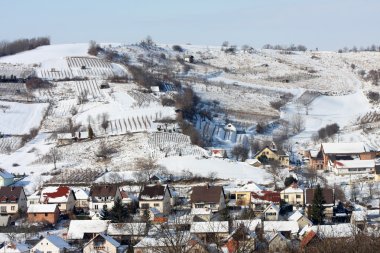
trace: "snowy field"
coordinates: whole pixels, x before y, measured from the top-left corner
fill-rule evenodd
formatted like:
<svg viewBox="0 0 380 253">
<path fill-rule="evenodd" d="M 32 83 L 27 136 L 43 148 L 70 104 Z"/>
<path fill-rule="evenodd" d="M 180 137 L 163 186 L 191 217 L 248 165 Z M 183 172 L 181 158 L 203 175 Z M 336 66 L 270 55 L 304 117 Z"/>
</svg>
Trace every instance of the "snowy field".
<svg viewBox="0 0 380 253">
<path fill-rule="evenodd" d="M 5 106 L 10 106 L 4 113 L 1 109 L 0 114 L 0 132 L 5 134 L 16 135 L 28 134 L 30 129 L 35 128 L 39 128 L 45 112 L 48 106 L 48 103 L 28 104 L 18 103 L 12 102 L 8 102 L 0 101 L 0 105 Z"/>
</svg>

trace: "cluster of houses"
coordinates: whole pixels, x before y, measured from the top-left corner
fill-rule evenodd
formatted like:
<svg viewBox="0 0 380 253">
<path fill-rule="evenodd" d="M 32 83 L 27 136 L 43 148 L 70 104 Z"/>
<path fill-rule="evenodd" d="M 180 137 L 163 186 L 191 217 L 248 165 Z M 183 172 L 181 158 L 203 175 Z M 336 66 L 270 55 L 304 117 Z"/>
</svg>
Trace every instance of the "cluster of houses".
<svg viewBox="0 0 380 253">
<path fill-rule="evenodd" d="M 235 252 L 243 246 L 250 252 L 264 245 L 271 252 L 282 252 L 295 245 L 305 247 L 323 238 L 347 238 L 362 230 L 367 217 L 363 210 L 338 211 L 333 190 L 327 188 L 323 189 L 326 220 L 332 225 L 314 226 L 310 219 L 310 209 L 314 196 L 314 189 L 302 189 L 295 183 L 281 191 L 268 190 L 252 182 L 244 185 L 227 188 L 220 185 L 198 185 L 181 192 L 168 185 L 155 181 L 154 183 L 141 186 L 122 187 L 115 185 L 94 185 L 89 188 L 62 186 L 48 186 L 26 197 L 23 187 L 11 186 L 0 187 L 0 208 L 2 217 L 8 217 L 10 221 L 18 219 L 25 212 L 28 223 L 57 224 L 63 214 L 71 214 L 84 210 L 88 214 L 86 220 L 71 219 L 67 232 L 52 234 L 48 234 L 32 246 L 11 242 L 2 244 L 1 252 L 124 252 L 128 249 L 137 253 L 154 252 L 172 247 L 186 248 L 191 253 L 208 252 Z M 121 223 L 113 223 L 109 220 L 100 219 L 103 208 L 111 210 L 118 197 L 125 205 L 137 200 L 139 208 L 132 221 Z M 249 217 L 238 216 L 244 211 L 249 210 L 254 214 Z M 233 219 L 223 218 L 223 214 L 227 209 Z M 347 218 L 337 224 L 335 217 L 341 218 L 343 213 Z M 149 212 L 149 221 L 141 219 L 146 212 Z M 174 246 L 172 238 L 177 238 Z M 20 247 L 20 251 L 10 251 L 15 249 Z M 4 227 L 10 223 L 2 223 Z M 379 215 L 372 219 L 379 219 Z"/>
</svg>

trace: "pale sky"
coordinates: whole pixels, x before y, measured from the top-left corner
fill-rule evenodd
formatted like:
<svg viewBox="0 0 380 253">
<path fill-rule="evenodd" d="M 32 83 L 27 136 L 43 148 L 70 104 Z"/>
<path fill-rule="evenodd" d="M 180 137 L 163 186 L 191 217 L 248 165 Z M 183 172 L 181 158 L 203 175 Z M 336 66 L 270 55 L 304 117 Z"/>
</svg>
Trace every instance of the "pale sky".
<svg viewBox="0 0 380 253">
<path fill-rule="evenodd" d="M 0 0 L 0 40 L 9 40 L 41 36 L 50 36 L 53 43 L 87 42 L 91 40 L 103 42 L 135 43 L 150 35 L 156 43 L 180 44 L 185 43 L 208 45 L 219 45 L 226 40 L 233 44 L 239 45 L 246 44 L 256 47 L 262 47 L 265 43 L 287 45 L 292 43 L 297 44 L 302 44 L 312 49 L 336 50 L 345 46 L 368 46 L 372 44 L 380 45 L 380 0 L 215 0 L 81 0 Z"/>
</svg>

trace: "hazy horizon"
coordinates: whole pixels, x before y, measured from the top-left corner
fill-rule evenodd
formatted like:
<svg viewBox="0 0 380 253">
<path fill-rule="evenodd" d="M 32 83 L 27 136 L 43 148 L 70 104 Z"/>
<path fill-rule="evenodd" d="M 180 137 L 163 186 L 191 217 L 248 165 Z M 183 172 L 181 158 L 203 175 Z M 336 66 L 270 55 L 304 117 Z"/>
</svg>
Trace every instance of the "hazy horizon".
<svg viewBox="0 0 380 253">
<path fill-rule="evenodd" d="M 380 21 L 378 13 L 380 2 L 373 0 L 340 0 L 334 1 L 322 0 L 317 2 L 308 0 L 282 0 L 250 1 L 246 0 L 228 1 L 217 0 L 183 2 L 170 0 L 164 1 L 145 0 L 130 2 L 119 0 L 105 2 L 84 0 L 80 1 L 69 0 L 61 2 L 53 2 L 45 0 L 28 1 L 24 0 L 5 0 L 1 4 L 4 10 L 13 10 L 3 12 L 0 18 L 0 22 L 4 25 L 0 31 L 0 40 L 10 40 L 42 36 L 50 36 L 53 44 L 70 43 L 85 43 L 91 40 L 107 43 L 135 43 L 150 35 L 157 44 L 168 44 L 221 45 L 223 41 L 228 41 L 232 44 L 239 45 L 247 44 L 259 48 L 268 43 L 284 45 L 295 44 L 302 44 L 310 49 L 331 50 L 336 50 L 343 47 L 380 45 L 380 36 L 376 28 Z"/>
</svg>

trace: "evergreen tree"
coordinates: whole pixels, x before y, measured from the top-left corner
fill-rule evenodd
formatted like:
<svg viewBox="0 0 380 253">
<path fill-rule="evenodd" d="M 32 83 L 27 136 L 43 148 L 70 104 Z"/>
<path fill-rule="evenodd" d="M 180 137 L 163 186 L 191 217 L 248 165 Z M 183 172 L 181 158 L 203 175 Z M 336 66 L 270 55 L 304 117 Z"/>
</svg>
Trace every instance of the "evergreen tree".
<svg viewBox="0 0 380 253">
<path fill-rule="evenodd" d="M 121 223 L 126 222 L 129 218 L 130 216 L 128 210 L 122 203 L 121 199 L 119 198 L 117 198 L 114 203 L 114 205 L 111 210 L 110 213 L 110 218 L 113 223 Z"/>
<path fill-rule="evenodd" d="M 143 213 L 141 218 L 143 222 L 148 223 L 149 223 L 150 219 L 150 214 L 149 209 L 144 209 Z"/>
<path fill-rule="evenodd" d="M 90 124 L 88 127 L 88 137 L 91 139 L 95 138 L 94 137 L 94 133 L 92 128 Z"/>
<path fill-rule="evenodd" d="M 323 222 L 325 215 L 324 213 L 325 207 L 322 205 L 326 203 L 325 202 L 322 189 L 319 184 L 318 184 L 314 192 L 314 198 L 312 203 L 311 216 L 312 222 L 315 224 L 323 224 Z"/>
<path fill-rule="evenodd" d="M 220 220 L 223 221 L 228 221 L 230 218 L 230 214 L 228 209 L 227 207 L 225 208 L 222 210 L 221 209 L 220 216 Z"/>
<path fill-rule="evenodd" d="M 100 214 L 101 221 L 102 220 L 109 220 L 110 218 L 110 214 L 107 208 L 105 207 L 107 206 L 103 206 L 103 208 L 99 214 Z"/>
</svg>

